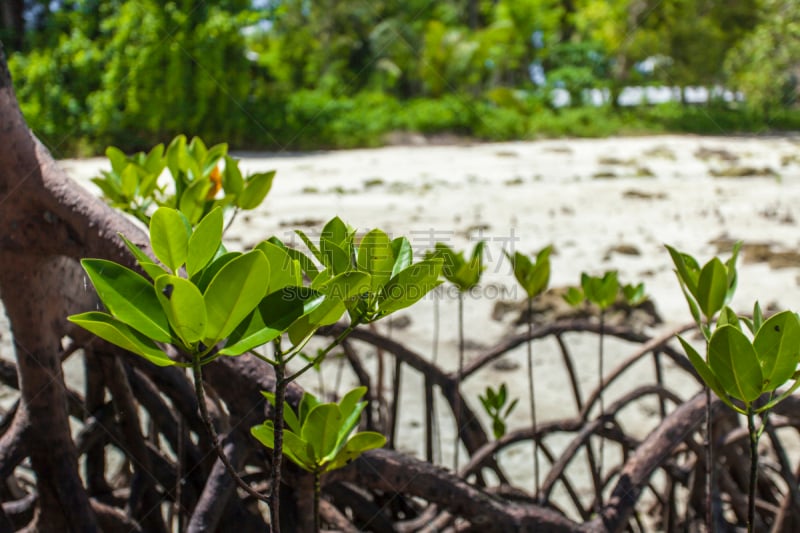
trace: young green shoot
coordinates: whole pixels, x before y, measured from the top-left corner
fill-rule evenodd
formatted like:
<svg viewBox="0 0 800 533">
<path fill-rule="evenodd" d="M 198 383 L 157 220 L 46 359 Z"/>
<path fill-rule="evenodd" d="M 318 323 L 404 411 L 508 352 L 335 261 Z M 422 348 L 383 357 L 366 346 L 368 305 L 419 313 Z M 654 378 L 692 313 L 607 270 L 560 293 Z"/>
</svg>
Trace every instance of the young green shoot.
<svg viewBox="0 0 800 533">
<path fill-rule="evenodd" d="M 750 447 L 750 478 L 748 494 L 748 532 L 752 533 L 755 529 L 755 494 L 758 470 L 758 441 L 764 427 L 756 428 L 755 415 L 766 417 L 768 411 L 800 387 L 800 373 L 797 369 L 800 358 L 800 321 L 795 313 L 783 310 L 765 321 L 756 302 L 752 321 L 740 320 L 730 308 L 724 307 L 708 342 L 705 360 L 683 337 L 679 339 L 691 362 L 705 384 L 729 407 L 747 418 Z M 744 322 L 752 336 L 752 341 L 741 327 Z M 768 395 L 765 403 L 760 401 L 764 395 Z M 786 390 L 778 390 L 791 382 Z"/>
<path fill-rule="evenodd" d="M 282 452 L 293 462 L 314 476 L 314 492 L 313 507 L 315 531 L 321 531 L 319 508 L 321 488 L 321 477 L 323 473 L 345 466 L 366 451 L 384 446 L 386 438 L 379 433 L 367 431 L 351 434 L 356 427 L 366 403 L 359 401 L 367 391 L 366 387 L 359 387 L 350 391 L 337 403 L 322 403 L 314 396 L 306 392 L 303 396 L 296 413 L 288 403 L 283 407 L 283 420 L 286 427 L 282 430 L 285 447 Z M 274 449 L 277 435 L 274 420 L 267 420 L 262 424 L 251 428 L 251 433 L 267 448 Z M 269 403 L 276 405 L 277 399 L 273 393 L 263 392 Z"/>
<path fill-rule="evenodd" d="M 428 253 L 429 258 L 439 258 L 443 260 L 442 275 L 458 289 L 458 324 L 459 352 L 457 378 L 459 388 L 463 369 L 465 347 L 464 338 L 464 294 L 478 285 L 482 273 L 484 269 L 483 260 L 484 241 L 479 241 L 475 246 L 469 260 L 465 259 L 463 252 L 456 252 L 450 247 L 443 243 L 437 243 L 433 252 Z M 457 405 L 454 415 L 456 424 L 456 434 L 453 457 L 454 465 L 454 471 L 458 471 L 459 461 L 459 453 L 461 438 L 461 416 L 460 409 Z"/>
<path fill-rule="evenodd" d="M 719 258 L 714 257 L 701 267 L 695 258 L 668 245 L 665 245 L 672 259 L 677 277 L 693 318 L 705 338 L 707 347 L 711 336 L 711 326 L 715 316 L 732 300 L 737 284 L 736 262 L 742 243 L 738 242 L 734 245 L 731 257 L 724 264 Z M 713 506 L 712 502 L 713 486 L 713 452 L 710 440 L 712 433 L 712 421 L 710 409 L 711 393 L 709 388 L 705 386 L 706 404 L 706 413 L 704 443 L 705 459 L 706 527 L 710 532 L 713 527 Z"/>
<path fill-rule="evenodd" d="M 526 256 L 517 252 L 513 256 L 507 253 L 505 254 L 511 262 L 515 277 L 526 293 L 527 313 L 527 329 L 528 339 L 526 344 L 527 352 L 528 386 L 529 405 L 531 416 L 532 430 L 534 434 L 533 442 L 534 484 L 534 494 L 538 499 L 540 491 L 540 476 L 539 445 L 537 433 L 538 426 L 537 421 L 534 382 L 535 384 L 532 345 L 533 311 L 533 300 L 540 294 L 546 290 L 549 282 L 551 268 L 549 259 L 552 251 L 552 246 L 548 246 L 537 253 L 534 263 Z"/>
<path fill-rule="evenodd" d="M 496 392 L 491 386 L 486 387 L 485 395 L 479 395 L 479 399 L 485 411 L 492 421 L 492 430 L 495 439 L 500 439 L 505 435 L 507 426 L 506 421 L 518 403 L 518 399 L 514 399 L 510 404 L 507 404 L 508 400 L 507 395 L 507 388 L 505 383 L 502 383 Z"/>
<path fill-rule="evenodd" d="M 599 393 L 598 398 L 600 415 L 600 419 L 604 424 L 605 415 L 604 392 L 604 348 L 605 326 L 605 313 L 617 300 L 620 290 L 619 280 L 616 271 L 607 271 L 602 277 L 592 276 L 582 272 L 581 279 L 581 288 L 571 287 L 565 296 L 566 301 L 574 306 L 587 302 L 596 306 L 599 311 L 599 324 L 600 328 L 598 356 L 598 365 Z M 602 504 L 602 491 L 604 456 L 604 446 L 605 438 L 601 436 L 600 441 L 598 463 L 598 473 L 601 485 L 597 487 L 597 499 L 596 504 L 599 508 Z"/>
</svg>

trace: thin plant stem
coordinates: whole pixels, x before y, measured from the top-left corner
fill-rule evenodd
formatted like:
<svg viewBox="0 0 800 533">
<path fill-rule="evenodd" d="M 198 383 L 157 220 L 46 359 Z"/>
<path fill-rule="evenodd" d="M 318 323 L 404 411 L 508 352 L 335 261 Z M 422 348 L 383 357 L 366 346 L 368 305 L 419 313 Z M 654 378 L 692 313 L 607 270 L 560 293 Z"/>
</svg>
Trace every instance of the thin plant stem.
<svg viewBox="0 0 800 533">
<path fill-rule="evenodd" d="M 709 387 L 704 384 L 704 390 L 706 403 L 705 410 L 705 427 L 703 445 L 705 460 L 704 482 L 705 500 L 705 515 L 706 529 L 709 533 L 714 531 L 713 494 L 713 452 L 711 443 L 713 431 L 713 425 L 711 413 L 711 391 Z M 708 333 L 701 323 L 700 328 L 706 340 L 706 364 L 708 361 L 708 349 L 710 341 Z M 710 319 L 707 326 L 710 328 Z"/>
<path fill-rule="evenodd" d="M 755 426 L 755 412 L 751 404 L 747 409 L 748 429 L 750 440 L 750 475 L 748 493 L 748 518 L 747 527 L 748 533 L 753 533 L 755 529 L 756 490 L 758 470 L 758 446 L 759 434 Z"/>
<path fill-rule="evenodd" d="M 241 488 L 251 496 L 266 503 L 270 502 L 271 498 L 255 490 L 240 477 L 231 463 L 225 454 L 219 441 L 218 435 L 210 419 L 205 400 L 205 393 L 199 355 L 194 355 L 192 367 L 195 384 L 195 391 L 197 398 L 201 418 L 211 438 L 212 446 L 228 472 L 240 488 Z"/>
<path fill-rule="evenodd" d="M 184 454 L 185 448 L 184 435 L 185 431 L 183 415 L 178 411 L 177 416 L 178 425 L 177 430 L 176 473 L 175 498 L 175 511 L 177 514 L 177 519 L 178 531 L 183 531 L 183 515 L 181 506 L 182 496 L 182 479 L 184 475 L 182 468 L 184 463 Z"/>
<path fill-rule="evenodd" d="M 321 487 L 321 472 L 319 467 L 316 467 L 313 473 L 314 478 L 313 497 L 314 528 L 316 533 L 320 533 L 321 529 L 320 503 Z"/>
<path fill-rule="evenodd" d="M 338 335 L 333 342 L 324 349 L 312 360 L 295 373 L 283 378 L 287 383 L 294 381 L 310 369 L 321 362 L 324 358 L 348 336 L 352 333 L 357 326 L 359 322 L 353 322 Z"/>
<path fill-rule="evenodd" d="M 463 370 L 464 350 L 463 303 L 463 292 L 459 292 L 458 305 L 458 324 L 459 346 L 458 371 L 456 382 L 457 392 L 460 388 L 461 380 L 461 374 Z M 458 472 L 459 462 L 459 452 L 461 437 L 461 412 L 460 401 L 456 401 L 454 416 L 455 416 L 456 431 L 454 449 L 454 472 Z"/>
<path fill-rule="evenodd" d="M 284 419 L 284 410 L 285 392 L 288 385 L 284 378 L 286 369 L 283 355 L 279 339 L 274 342 L 275 350 L 275 357 L 277 363 L 274 367 L 275 375 L 275 400 L 273 424 L 272 476 L 272 496 L 270 504 L 272 532 L 280 533 L 280 489 L 282 469 L 282 459 Z"/>
<path fill-rule="evenodd" d="M 438 355 L 439 342 L 440 332 L 440 304 L 439 299 L 440 295 L 439 286 L 434 291 L 433 335 L 432 356 L 432 363 L 436 366 Z M 433 458 L 437 458 L 441 461 L 441 436 L 439 431 L 438 420 L 437 416 L 431 416 L 431 432 L 434 434 L 430 437 L 434 443 L 432 447 L 432 457 L 431 462 L 435 462 Z M 436 402 L 434 394 L 431 394 L 431 402 L 429 408 L 432 413 L 436 412 L 435 404 Z"/>
<path fill-rule="evenodd" d="M 540 497 L 540 481 L 539 477 L 540 469 L 538 449 L 539 447 L 537 431 L 537 424 L 536 405 L 534 385 L 534 374 L 532 344 L 532 331 L 533 327 L 532 320 L 532 303 L 533 299 L 529 297 L 527 300 L 527 332 L 528 336 L 527 345 L 527 354 L 529 397 L 531 416 L 532 428 L 534 436 L 533 441 L 534 477 L 534 495 L 537 502 Z"/>
<path fill-rule="evenodd" d="M 233 213 L 227 224 L 225 226 L 223 231 L 223 235 L 226 233 L 233 224 L 239 212 L 240 208 L 238 206 L 234 208 Z"/>
<path fill-rule="evenodd" d="M 599 374 L 599 391 L 598 398 L 601 424 L 600 428 L 604 428 L 605 418 L 604 387 L 604 347 L 605 325 L 605 310 L 601 308 L 599 316 L 600 333 L 598 370 Z M 598 488 L 597 501 L 598 510 L 602 506 L 603 500 L 603 477 L 605 438 L 600 434 L 598 465 L 598 472 L 601 482 Z"/>
<path fill-rule="evenodd" d="M 712 401 L 710 387 L 704 386 L 705 397 L 706 401 L 705 418 L 705 431 L 703 444 L 705 459 L 705 465 L 704 480 L 706 507 L 706 516 L 705 516 L 707 531 L 711 532 L 714 531 L 713 524 L 713 477 L 712 470 L 713 452 L 711 444 L 712 435 L 711 400 Z"/>
</svg>

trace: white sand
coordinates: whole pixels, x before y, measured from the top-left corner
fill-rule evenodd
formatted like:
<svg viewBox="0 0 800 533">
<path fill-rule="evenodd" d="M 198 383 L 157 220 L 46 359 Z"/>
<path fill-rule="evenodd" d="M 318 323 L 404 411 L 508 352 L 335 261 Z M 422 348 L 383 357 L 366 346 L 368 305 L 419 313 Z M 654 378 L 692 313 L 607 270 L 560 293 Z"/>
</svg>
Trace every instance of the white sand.
<svg viewBox="0 0 800 533">
<path fill-rule="evenodd" d="M 405 147 L 299 154 L 240 154 L 243 172 L 278 169 L 273 190 L 262 208 L 240 216 L 230 236 L 234 246 L 246 247 L 272 235 L 291 241 L 294 227 L 315 236 L 324 221 L 335 215 L 363 231 L 377 226 L 394 235 L 407 235 L 420 255 L 438 240 L 463 249 L 481 237 L 489 242 L 483 288 L 467 300 L 467 338 L 481 346 L 491 346 L 510 331 L 510 320 L 495 322 L 489 316 L 497 299 L 522 299 L 501 249 L 531 253 L 550 243 L 555 246 L 551 286 L 576 284 L 582 271 L 598 274 L 616 268 L 623 282 L 643 282 L 669 326 L 690 320 L 664 242 L 697 256 L 703 263 L 717 251 L 710 241 L 722 237 L 753 243 L 770 243 L 776 251 L 795 251 L 800 241 L 800 137 L 765 138 L 667 136 L 598 140 L 558 140 L 453 146 Z M 732 307 L 747 313 L 756 298 L 766 303 L 800 310 L 798 268 L 771 269 L 766 263 L 740 263 L 740 283 Z M 536 343 L 540 420 L 570 415 L 575 412 L 554 342 Z M 528 419 L 523 349 L 510 356 L 520 367 L 513 371 L 488 370 L 465 383 L 473 409 L 480 411 L 477 395 L 488 384 L 508 383 L 513 396 L 522 397 L 510 427 L 523 427 Z M 418 376 L 406 372 L 399 446 L 415 453 L 422 454 L 422 415 Z M 407 313 L 412 325 L 392 334 L 427 356 L 431 351 L 433 303 L 428 299 Z M 442 325 L 439 359 L 448 369 L 456 368 L 456 300 L 451 297 L 440 302 Z M 596 384 L 595 339 L 577 339 L 573 349 L 584 385 Z M 506 463 L 523 486 L 530 486 L 530 445 L 512 449 Z M 63 161 L 64 169 L 84 184 L 106 164 L 103 160 Z M 710 172 L 731 167 L 771 168 L 781 177 L 712 178 Z M 725 150 L 738 158 L 737 162 L 695 156 L 699 149 Z M 645 433 L 651 412 L 630 412 L 630 423 Z M 609 347 L 607 369 L 633 349 Z M 609 248 L 630 244 L 640 255 L 608 254 Z M 634 381 L 650 379 L 650 366 L 644 365 Z M 444 442 L 444 464 L 450 465 L 451 444 Z M 687 395 L 698 389 L 690 382 L 679 386 Z M 604 179 L 593 177 L 600 172 L 613 172 L 616 177 Z M 332 373 L 326 372 L 326 382 L 332 387 Z M 470 349 L 468 358 L 480 352 Z"/>
</svg>

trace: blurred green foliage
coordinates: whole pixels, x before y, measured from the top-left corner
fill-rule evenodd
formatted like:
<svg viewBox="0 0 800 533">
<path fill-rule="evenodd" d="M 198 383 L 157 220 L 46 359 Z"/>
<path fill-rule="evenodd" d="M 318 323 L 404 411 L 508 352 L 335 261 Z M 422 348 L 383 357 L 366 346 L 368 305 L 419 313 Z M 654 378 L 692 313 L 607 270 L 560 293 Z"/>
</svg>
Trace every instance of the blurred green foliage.
<svg viewBox="0 0 800 533">
<path fill-rule="evenodd" d="M 425 0 L 352 2 L 292 0 L 195 2 L 188 0 L 78 0 L 55 2 L 26 0 L 24 16 L 0 19 L 0 33 L 5 43 L 17 93 L 30 126 L 59 155 L 100 152 L 110 144 L 129 152 L 143 149 L 188 130 L 212 143 L 227 141 L 235 148 L 300 149 L 381 145 L 389 132 L 452 133 L 493 140 L 559 135 L 585 136 L 670 131 L 713 133 L 791 128 L 797 124 L 797 74 L 800 63 L 800 5 L 792 0 L 569 0 L 478 0 L 430 2 Z M 718 86 L 745 91 L 746 103 L 713 101 L 703 105 L 671 104 L 622 109 L 615 104 L 621 91 L 629 85 Z M 607 90 L 611 105 L 590 108 L 584 101 L 587 89 Z M 564 89 L 571 97 L 570 108 L 554 107 L 551 90 Z M 532 81 L 531 69 L 541 73 Z"/>
</svg>

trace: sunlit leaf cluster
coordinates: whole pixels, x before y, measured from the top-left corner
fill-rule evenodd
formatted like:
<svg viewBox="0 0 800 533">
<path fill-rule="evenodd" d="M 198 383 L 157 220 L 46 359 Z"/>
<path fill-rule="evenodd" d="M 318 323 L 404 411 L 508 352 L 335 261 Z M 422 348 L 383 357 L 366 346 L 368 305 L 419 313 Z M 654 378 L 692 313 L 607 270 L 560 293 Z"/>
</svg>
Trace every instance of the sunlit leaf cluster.
<svg viewBox="0 0 800 533">
<path fill-rule="evenodd" d="M 160 206 L 172 207 L 181 211 L 193 225 L 217 206 L 249 210 L 261 204 L 271 188 L 275 171 L 257 173 L 244 177 L 239 168 L 237 160 L 228 155 L 228 145 L 223 143 L 208 148 L 199 137 L 194 137 L 189 143 L 184 135 L 178 135 L 165 150 L 164 144 L 157 145 L 147 153 L 141 152 L 128 156 L 116 147 L 110 147 L 105 151 L 112 168 L 91 181 L 99 187 L 107 201 L 114 207 L 128 212 L 148 224 L 154 208 Z M 167 183 L 160 179 L 165 170 L 172 181 Z"/>
<path fill-rule="evenodd" d="M 341 468 L 368 450 L 382 447 L 387 439 L 379 433 L 370 431 L 358 432 L 351 434 L 356 427 L 366 403 L 360 400 L 367 391 L 367 387 L 358 387 L 348 392 L 339 402 L 321 403 L 319 399 L 307 392 L 304 393 L 296 413 L 287 402 L 284 407 L 283 451 L 286 456 L 296 464 L 307 471 L 319 473 Z M 252 427 L 251 432 L 263 445 L 270 449 L 274 448 L 275 433 L 273 420 L 267 420 L 262 424 Z M 274 393 L 262 393 L 270 402 L 274 403 Z"/>
</svg>

